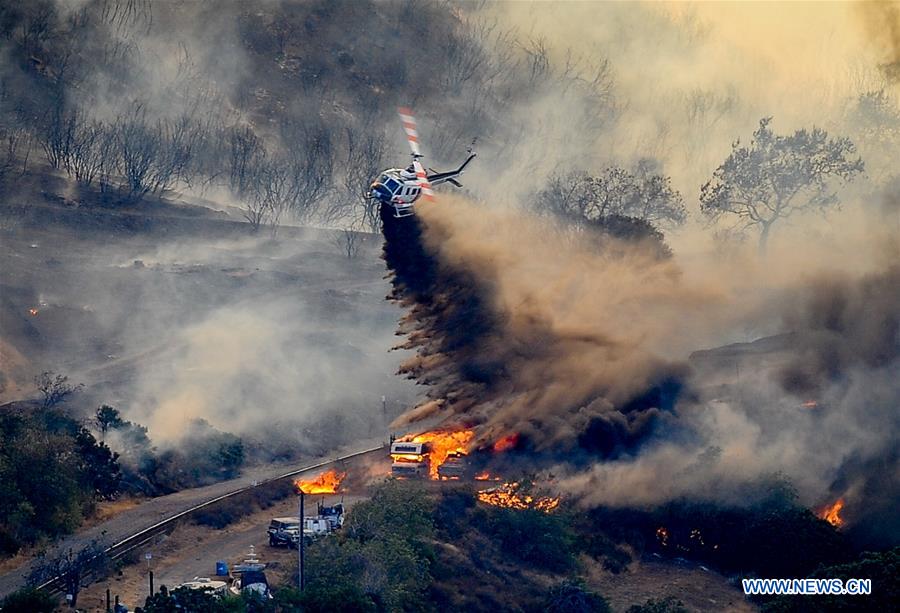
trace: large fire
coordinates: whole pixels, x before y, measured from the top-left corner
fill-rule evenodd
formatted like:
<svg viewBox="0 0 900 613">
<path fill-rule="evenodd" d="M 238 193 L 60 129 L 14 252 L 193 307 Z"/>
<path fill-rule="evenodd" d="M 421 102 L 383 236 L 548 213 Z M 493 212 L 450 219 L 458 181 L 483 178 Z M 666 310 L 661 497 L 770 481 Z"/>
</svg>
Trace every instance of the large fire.
<svg viewBox="0 0 900 613">
<path fill-rule="evenodd" d="M 456 431 L 435 431 L 427 432 L 417 435 L 404 437 L 398 440 L 406 442 L 423 443 L 429 443 L 431 449 L 430 454 L 429 477 L 435 480 L 439 478 L 438 468 L 453 454 L 466 455 L 468 451 L 468 446 L 474 437 L 474 430 L 458 430 Z"/>
<path fill-rule="evenodd" d="M 332 494 L 337 493 L 341 483 L 346 476 L 346 472 L 340 472 L 335 469 L 331 469 L 310 480 L 297 479 L 293 482 L 296 489 L 306 494 Z"/>
<path fill-rule="evenodd" d="M 489 505 L 522 510 L 527 509 L 536 509 L 548 513 L 557 508 L 560 502 L 559 497 L 535 496 L 520 492 L 520 484 L 516 482 L 509 482 L 497 487 L 482 490 L 477 493 L 478 500 Z"/>
<path fill-rule="evenodd" d="M 493 446 L 493 452 L 503 452 L 513 448 L 517 445 L 519 437 L 518 433 L 514 433 L 503 437 L 496 441 Z"/>
<path fill-rule="evenodd" d="M 844 520 L 839 516 L 845 504 L 844 498 L 840 498 L 832 504 L 823 508 L 819 511 L 818 516 L 832 525 L 837 528 L 843 526 Z"/>
</svg>

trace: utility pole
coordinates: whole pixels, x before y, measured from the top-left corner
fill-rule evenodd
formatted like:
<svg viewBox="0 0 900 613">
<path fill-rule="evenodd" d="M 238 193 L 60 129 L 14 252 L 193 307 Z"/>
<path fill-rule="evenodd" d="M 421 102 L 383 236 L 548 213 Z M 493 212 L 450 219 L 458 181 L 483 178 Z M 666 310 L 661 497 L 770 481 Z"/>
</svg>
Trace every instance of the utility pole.
<svg viewBox="0 0 900 613">
<path fill-rule="evenodd" d="M 386 426 L 388 422 L 387 421 L 386 397 L 386 396 L 382 395 L 381 399 L 382 403 L 383 422 Z"/>
<path fill-rule="evenodd" d="M 299 489 L 299 522 L 300 520 L 299 531 L 298 558 L 299 567 L 298 572 L 298 581 L 300 591 L 304 591 L 304 551 L 305 547 L 304 526 L 304 502 L 305 494 L 301 486 Z"/>
</svg>

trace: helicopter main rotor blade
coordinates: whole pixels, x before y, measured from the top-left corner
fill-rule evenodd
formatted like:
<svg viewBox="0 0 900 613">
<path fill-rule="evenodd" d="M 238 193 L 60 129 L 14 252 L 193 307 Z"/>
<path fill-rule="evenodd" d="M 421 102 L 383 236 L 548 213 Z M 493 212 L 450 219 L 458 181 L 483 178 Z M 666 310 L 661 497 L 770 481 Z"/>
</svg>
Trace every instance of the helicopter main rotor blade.
<svg viewBox="0 0 900 613">
<path fill-rule="evenodd" d="M 406 134 L 412 153 L 415 158 L 421 157 L 418 140 L 418 135 L 415 117 L 413 115 L 411 109 L 401 106 L 398 110 L 404 130 Z"/>
<path fill-rule="evenodd" d="M 416 175 L 417 182 L 420 187 L 423 197 L 429 200 L 434 200 L 434 193 L 429 182 L 424 168 L 418 160 L 414 160 L 413 164 Z"/>
</svg>

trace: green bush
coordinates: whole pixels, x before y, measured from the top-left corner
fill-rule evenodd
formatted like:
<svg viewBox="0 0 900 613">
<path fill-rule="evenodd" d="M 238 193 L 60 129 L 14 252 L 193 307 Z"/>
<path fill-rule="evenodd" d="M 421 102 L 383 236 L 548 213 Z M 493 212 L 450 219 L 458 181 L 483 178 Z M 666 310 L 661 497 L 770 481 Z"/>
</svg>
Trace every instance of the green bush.
<svg viewBox="0 0 900 613">
<path fill-rule="evenodd" d="M 589 590 L 580 579 L 569 579 L 550 588 L 541 610 L 550 613 L 609 613 L 611 609 L 603 597 Z"/>
<path fill-rule="evenodd" d="M 24 588 L 6 596 L 0 603 L 0 609 L 5 613 L 52 613 L 57 608 L 58 601 L 44 592 L 31 588 Z"/>
<path fill-rule="evenodd" d="M 542 569 L 559 572 L 567 571 L 575 566 L 575 560 L 573 553 L 575 542 L 574 533 L 563 515 L 549 514 L 539 510 L 529 509 L 523 510 L 493 507 L 486 510 L 487 517 L 485 528 L 489 535 L 497 539 L 502 549 L 522 561 Z"/>
<path fill-rule="evenodd" d="M 830 566 L 822 566 L 810 575 L 811 578 L 825 579 L 829 578 L 850 579 L 871 579 L 873 592 L 869 595 L 835 596 L 781 596 L 763 600 L 762 610 L 766 613 L 798 612 L 803 613 L 858 611 L 860 612 L 897 610 L 897 603 L 900 603 L 900 546 L 883 552 L 864 552 L 854 561 L 848 563 Z"/>
<path fill-rule="evenodd" d="M 672 596 L 659 600 L 649 599 L 642 605 L 633 605 L 627 609 L 627 613 L 688 613 L 688 610 L 681 601 Z"/>
</svg>

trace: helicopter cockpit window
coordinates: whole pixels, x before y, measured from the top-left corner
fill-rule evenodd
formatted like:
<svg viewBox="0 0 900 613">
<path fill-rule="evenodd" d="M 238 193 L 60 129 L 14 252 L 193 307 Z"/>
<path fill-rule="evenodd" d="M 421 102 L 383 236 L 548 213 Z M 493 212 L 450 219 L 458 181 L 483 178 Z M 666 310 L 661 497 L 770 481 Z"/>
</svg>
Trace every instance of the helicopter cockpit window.
<svg viewBox="0 0 900 613">
<path fill-rule="evenodd" d="M 396 193 L 398 186 L 399 188 L 399 183 L 393 179 L 388 179 L 385 184 L 386 188 L 392 193 Z"/>
</svg>

